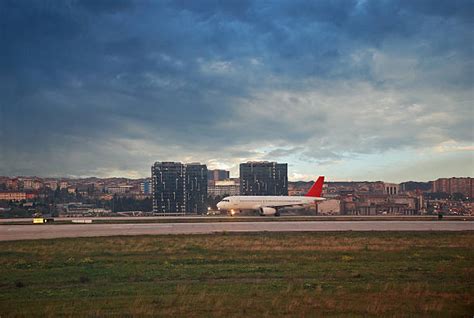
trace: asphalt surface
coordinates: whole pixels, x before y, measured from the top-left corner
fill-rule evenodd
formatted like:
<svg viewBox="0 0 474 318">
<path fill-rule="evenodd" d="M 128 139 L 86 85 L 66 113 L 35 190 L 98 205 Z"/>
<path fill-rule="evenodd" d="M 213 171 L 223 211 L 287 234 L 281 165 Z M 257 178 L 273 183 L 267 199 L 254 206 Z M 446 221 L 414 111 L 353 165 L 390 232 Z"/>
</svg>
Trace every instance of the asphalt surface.
<svg viewBox="0 0 474 318">
<path fill-rule="evenodd" d="M 1 225 L 0 230 L 0 241 L 78 237 L 115 236 L 122 235 L 151 235 L 174 234 L 206 234 L 222 232 L 261 232 L 265 231 L 274 232 L 320 231 L 474 231 L 474 221 L 303 221 L 283 222 L 225 222 L 203 223 L 174 223 L 132 224 L 62 224 L 50 225 L 46 224 L 30 225 Z"/>
<path fill-rule="evenodd" d="M 262 216 L 254 215 L 247 215 L 243 216 L 239 215 L 231 217 L 226 215 L 208 216 L 187 215 L 185 216 L 124 216 L 102 217 L 55 217 L 53 220 L 63 222 L 70 222 L 73 220 L 85 219 L 94 221 L 115 221 L 119 222 L 128 221 L 148 221 L 152 222 L 161 221 L 184 220 L 208 222 L 210 220 L 219 220 L 228 219 L 247 220 L 250 222 L 254 219 L 262 220 Z M 275 221 L 295 220 L 308 221 L 334 221 L 338 220 L 347 221 L 364 221 L 383 220 L 391 221 L 395 220 L 404 221 L 415 221 L 436 220 L 438 216 L 422 216 L 418 215 L 414 216 L 392 215 L 362 216 L 340 215 L 321 216 L 315 215 L 283 215 L 279 217 L 264 217 L 267 219 L 272 219 Z M 0 224 L 17 223 L 15 224 L 24 223 L 32 224 L 33 218 L 0 218 Z M 452 221 L 456 220 L 463 221 L 474 221 L 474 216 L 444 216 L 445 221 Z"/>
</svg>

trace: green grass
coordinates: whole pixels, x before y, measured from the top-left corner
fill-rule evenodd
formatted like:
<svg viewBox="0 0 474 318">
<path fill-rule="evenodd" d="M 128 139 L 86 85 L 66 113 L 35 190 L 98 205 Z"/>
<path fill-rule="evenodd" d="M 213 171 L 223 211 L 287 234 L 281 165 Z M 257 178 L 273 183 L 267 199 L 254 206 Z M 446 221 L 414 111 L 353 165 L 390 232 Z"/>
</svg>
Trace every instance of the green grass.
<svg viewBox="0 0 474 318">
<path fill-rule="evenodd" d="M 472 316 L 474 309 L 474 233 L 345 233 L 276 233 L 85 238 L 11 242 L 0 242 L 0 317 L 19 316 L 138 316 L 208 317 L 277 316 L 300 317 L 327 316 Z"/>
</svg>

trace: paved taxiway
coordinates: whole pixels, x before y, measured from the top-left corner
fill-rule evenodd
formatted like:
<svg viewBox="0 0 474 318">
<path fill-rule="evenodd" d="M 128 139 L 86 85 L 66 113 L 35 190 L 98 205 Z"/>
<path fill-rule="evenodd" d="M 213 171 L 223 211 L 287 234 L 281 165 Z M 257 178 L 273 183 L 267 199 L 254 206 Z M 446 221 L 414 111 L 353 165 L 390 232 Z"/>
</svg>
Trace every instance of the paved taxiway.
<svg viewBox="0 0 474 318">
<path fill-rule="evenodd" d="M 321 231 L 474 231 L 474 221 L 353 221 L 296 221 L 292 222 L 225 222 L 203 223 L 174 223 L 132 224 L 64 224 L 49 225 L 45 224 L 37 225 L 1 225 L 0 230 L 0 241 L 77 237 L 114 236 L 121 235 L 149 235 L 172 234 L 206 234 L 220 232 L 261 232 L 265 231 L 274 232 Z"/>
<path fill-rule="evenodd" d="M 225 215 L 212 216 L 196 215 L 188 215 L 184 216 L 124 216 L 102 217 L 54 217 L 55 222 L 70 222 L 74 220 L 86 219 L 101 222 L 105 221 L 118 222 L 130 221 L 130 223 L 140 223 L 144 222 L 155 223 L 163 222 L 170 223 L 186 220 L 192 222 L 205 222 L 220 221 L 224 220 L 228 221 L 234 219 L 236 222 L 241 221 L 246 221 L 253 222 L 253 220 L 264 221 L 355 221 L 425 221 L 436 220 L 439 218 L 435 215 L 430 216 L 424 215 L 407 216 L 401 215 L 352 216 L 350 215 L 332 215 L 328 216 L 314 215 L 283 215 L 279 217 L 268 217 L 262 218 L 262 216 L 252 215 L 236 216 L 232 217 Z M 0 225 L 12 223 L 19 224 L 32 224 L 34 218 L 0 218 Z M 444 216 L 443 221 L 474 221 L 474 216 Z"/>
</svg>

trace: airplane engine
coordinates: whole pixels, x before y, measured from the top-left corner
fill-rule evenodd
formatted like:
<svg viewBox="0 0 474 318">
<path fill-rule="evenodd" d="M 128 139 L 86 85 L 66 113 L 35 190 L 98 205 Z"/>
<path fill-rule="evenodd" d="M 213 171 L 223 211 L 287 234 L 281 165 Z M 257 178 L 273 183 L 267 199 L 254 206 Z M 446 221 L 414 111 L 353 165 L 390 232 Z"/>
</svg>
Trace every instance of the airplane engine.
<svg viewBox="0 0 474 318">
<path fill-rule="evenodd" d="M 264 207 L 260 208 L 260 215 L 264 216 L 271 215 L 275 215 L 277 214 L 277 210 L 275 208 L 267 207 Z"/>
</svg>

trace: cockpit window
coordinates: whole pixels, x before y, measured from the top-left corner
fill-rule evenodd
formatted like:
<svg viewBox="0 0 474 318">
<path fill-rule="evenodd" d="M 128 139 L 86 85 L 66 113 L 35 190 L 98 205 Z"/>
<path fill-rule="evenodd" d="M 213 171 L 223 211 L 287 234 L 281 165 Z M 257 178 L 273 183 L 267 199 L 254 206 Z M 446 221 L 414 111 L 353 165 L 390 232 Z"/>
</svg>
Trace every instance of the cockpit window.
<svg viewBox="0 0 474 318">
<path fill-rule="evenodd" d="M 228 199 L 224 199 L 221 201 L 226 202 L 230 202 L 230 200 Z"/>
</svg>

